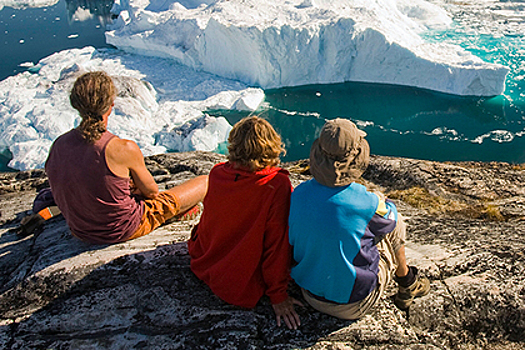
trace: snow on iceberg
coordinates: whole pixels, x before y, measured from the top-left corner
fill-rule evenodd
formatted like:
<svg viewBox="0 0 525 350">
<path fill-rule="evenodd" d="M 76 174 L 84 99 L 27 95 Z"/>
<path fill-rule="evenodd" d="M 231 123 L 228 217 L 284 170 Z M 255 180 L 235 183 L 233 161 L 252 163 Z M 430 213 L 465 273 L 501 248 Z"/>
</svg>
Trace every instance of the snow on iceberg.
<svg viewBox="0 0 525 350">
<path fill-rule="evenodd" d="M 110 31 L 106 32 L 106 42 L 122 49 L 152 56 L 167 57 L 187 66 L 264 88 L 351 81 L 372 82 L 413 86 L 458 95 L 494 96 L 502 93 L 508 68 L 501 65 L 487 63 L 458 46 L 423 41 L 419 34 L 430 28 L 444 27 L 451 24 L 451 20 L 442 8 L 423 0 L 220 0 L 213 1 L 183 0 L 117 0 L 112 10 L 119 15 Z"/>
<path fill-rule="evenodd" d="M 9 150 L 13 157 L 8 166 L 16 169 L 25 170 L 43 167 L 49 149 L 55 138 L 77 125 L 80 119 L 77 112 L 69 105 L 69 91 L 76 78 L 85 71 L 104 70 L 112 76 L 118 91 L 114 111 L 110 117 L 108 129 L 122 138 L 134 140 L 146 155 L 176 151 L 204 150 L 212 151 L 226 141 L 231 127 L 224 118 L 207 115 L 206 111 L 219 109 L 228 110 L 232 109 L 254 111 L 265 98 L 262 89 L 250 88 L 241 83 L 205 73 L 199 73 L 168 60 L 133 55 L 114 50 L 96 50 L 90 46 L 85 48 L 61 51 L 43 59 L 29 71 L 8 78 L 0 82 L 0 151 Z"/>
</svg>

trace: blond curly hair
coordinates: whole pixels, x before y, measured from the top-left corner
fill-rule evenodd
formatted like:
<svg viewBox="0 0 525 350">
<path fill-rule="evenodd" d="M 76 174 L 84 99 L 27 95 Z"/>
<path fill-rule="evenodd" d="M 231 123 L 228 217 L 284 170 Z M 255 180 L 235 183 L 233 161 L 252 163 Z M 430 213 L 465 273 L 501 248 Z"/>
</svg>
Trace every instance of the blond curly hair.
<svg viewBox="0 0 525 350">
<path fill-rule="evenodd" d="M 99 139 L 106 130 L 102 116 L 108 111 L 113 104 L 117 93 L 116 88 L 110 76 L 106 73 L 102 71 L 96 71 L 83 74 L 76 80 L 70 94 L 70 103 L 79 113 L 82 119 L 78 129 L 87 141 L 93 143 Z"/>
<path fill-rule="evenodd" d="M 278 165 L 280 161 L 279 156 L 286 153 L 279 134 L 274 129 L 269 122 L 257 116 L 251 116 L 243 119 L 234 125 L 229 135 L 228 142 L 229 142 L 228 149 L 229 153 L 228 157 L 229 161 L 238 165 L 249 168 L 252 171 L 257 171 L 269 167 Z"/>
</svg>

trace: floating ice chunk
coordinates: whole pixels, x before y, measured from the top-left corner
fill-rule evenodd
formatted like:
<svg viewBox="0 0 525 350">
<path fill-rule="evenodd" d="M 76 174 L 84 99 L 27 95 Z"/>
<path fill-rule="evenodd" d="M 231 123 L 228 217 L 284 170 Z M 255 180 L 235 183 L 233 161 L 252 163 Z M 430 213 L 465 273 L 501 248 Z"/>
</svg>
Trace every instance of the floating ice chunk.
<svg viewBox="0 0 525 350">
<path fill-rule="evenodd" d="M 431 132 L 432 135 L 443 135 L 444 133 L 444 132 L 443 128 L 439 127 L 434 129 Z"/>
<path fill-rule="evenodd" d="M 455 30 L 473 34 L 481 34 L 488 35 L 492 37 L 502 37 L 507 35 L 521 37 L 525 31 L 525 6 L 522 0 L 511 1 L 485 0 L 481 1 L 477 0 L 451 1 L 447 0 L 430 0 L 434 3 L 448 11 L 453 17 L 456 24 Z"/>
<path fill-rule="evenodd" d="M 10 167 L 14 169 L 29 169 L 42 168 L 41 155 L 43 154 L 47 154 L 51 145 L 51 141 L 39 139 L 40 140 L 31 140 L 23 142 L 16 143 L 10 147 L 10 152 L 13 154 L 23 154 L 24 158 L 16 157 L 9 163 Z"/>
<path fill-rule="evenodd" d="M 179 127 L 169 130 L 164 130 L 157 134 L 157 143 L 160 144 L 170 150 L 181 151 L 192 151 L 196 150 L 207 151 L 214 151 L 220 143 L 226 140 L 232 127 L 223 117 L 215 118 L 206 114 L 200 118 L 195 120 L 191 120 Z"/>
<path fill-rule="evenodd" d="M 511 142 L 514 138 L 514 133 L 510 131 L 506 130 L 493 130 L 491 134 L 491 140 L 500 143 L 507 142 Z"/>
<path fill-rule="evenodd" d="M 211 97 L 204 102 L 205 109 L 214 110 L 229 110 L 254 111 L 261 104 L 264 99 L 264 93 L 261 89 L 249 88 L 240 93 L 233 91 L 225 91 L 221 92 L 216 95 Z"/>
<path fill-rule="evenodd" d="M 475 143 L 482 144 L 487 138 L 495 142 L 501 143 L 512 142 L 516 135 L 517 136 L 521 136 L 507 130 L 493 130 L 485 134 L 478 136 L 470 142 Z"/>
<path fill-rule="evenodd" d="M 446 127 L 438 127 L 429 132 L 420 132 L 425 135 L 439 136 L 439 138 L 444 139 L 451 141 L 460 141 L 465 139 L 465 137 L 459 134 L 459 132 L 454 129 L 450 129 Z"/>
<path fill-rule="evenodd" d="M 140 103 L 142 108 L 146 110 L 154 110 L 158 108 L 157 97 L 157 93 L 151 83 L 131 77 L 125 76 L 116 76 L 112 78 L 118 91 L 118 98 L 124 99 L 135 100 Z M 126 103 L 122 103 L 124 106 Z"/>
<path fill-rule="evenodd" d="M 85 9 L 81 7 L 78 7 L 74 14 L 73 13 L 72 17 L 75 21 L 79 21 L 81 22 L 89 20 L 93 18 L 94 16 L 90 11 L 89 9 Z"/>
<path fill-rule="evenodd" d="M 261 89 L 250 88 L 241 92 L 241 94 L 232 109 L 244 111 L 252 111 L 257 109 L 261 104 L 265 97 L 264 93 Z"/>
<path fill-rule="evenodd" d="M 435 135 L 442 135 L 449 134 L 454 136 L 458 136 L 459 134 L 456 130 L 452 129 L 448 129 L 447 127 L 438 127 L 434 129 L 428 134 Z"/>
<path fill-rule="evenodd" d="M 416 1 L 412 0 L 396 0 L 396 5 L 400 12 L 404 14 L 411 19 L 425 27 L 435 29 L 447 27 L 452 24 L 452 20 L 444 9 L 441 8 L 434 4 L 420 0 Z"/>
<path fill-rule="evenodd" d="M 356 120 L 355 122 L 357 126 L 359 126 L 360 129 L 363 129 L 367 127 L 373 126 L 376 124 L 372 121 L 368 121 Z"/>
<path fill-rule="evenodd" d="M 190 150 L 215 151 L 219 144 L 226 142 L 230 131 L 232 127 L 225 118 L 221 117 L 217 118 L 206 116 L 202 118 L 205 122 L 201 127 L 194 130 L 183 142 L 183 150 Z"/>
<path fill-rule="evenodd" d="M 20 63 L 18 66 L 20 67 L 29 68 L 34 66 L 34 63 L 32 62 L 22 62 L 24 63 Z"/>
<path fill-rule="evenodd" d="M 301 4 L 297 5 L 298 10 L 299 9 L 302 9 L 315 6 L 313 0 L 304 0 Z"/>
</svg>

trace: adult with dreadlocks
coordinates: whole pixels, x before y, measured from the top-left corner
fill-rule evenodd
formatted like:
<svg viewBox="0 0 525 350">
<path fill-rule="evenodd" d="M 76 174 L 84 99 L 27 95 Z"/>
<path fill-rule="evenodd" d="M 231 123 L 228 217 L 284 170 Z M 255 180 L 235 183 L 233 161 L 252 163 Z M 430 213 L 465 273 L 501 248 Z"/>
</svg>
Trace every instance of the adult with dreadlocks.
<svg viewBox="0 0 525 350">
<path fill-rule="evenodd" d="M 147 234 L 174 216 L 181 215 L 196 206 L 206 196 L 208 176 L 200 176 L 160 193 L 152 174 L 147 170 L 143 156 L 138 146 L 134 141 L 122 139 L 107 131 L 108 119 L 112 111 L 117 91 L 111 78 L 106 73 L 99 71 L 84 74 L 77 79 L 70 94 L 71 105 L 78 111 L 82 119 L 80 125 L 57 138 L 51 148 L 45 166 L 54 199 L 67 222 L 73 235 L 84 241 L 96 244 L 107 244 L 127 241 Z"/>
</svg>

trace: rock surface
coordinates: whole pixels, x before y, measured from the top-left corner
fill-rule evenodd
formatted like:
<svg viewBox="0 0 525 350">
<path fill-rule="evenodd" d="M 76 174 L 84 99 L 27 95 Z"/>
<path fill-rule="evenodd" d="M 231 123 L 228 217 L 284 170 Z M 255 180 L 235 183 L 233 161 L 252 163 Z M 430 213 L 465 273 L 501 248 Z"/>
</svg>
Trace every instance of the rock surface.
<svg viewBox="0 0 525 350">
<path fill-rule="evenodd" d="M 369 187 L 378 187 L 394 199 L 409 224 L 407 251 L 409 262 L 418 266 L 431 279 L 432 293 L 414 302 L 409 314 L 396 309 L 390 297 L 396 292 L 393 284 L 371 314 L 356 322 L 344 321 L 318 313 L 309 307 L 297 308 L 303 325 L 296 332 L 277 327 L 269 301 L 263 298 L 253 311 L 226 305 L 190 272 L 186 242 L 191 228 L 198 220 L 171 223 L 138 240 L 110 246 L 87 245 L 73 238 L 62 218 L 53 218 L 40 233 L 20 239 L 13 230 L 29 209 L 37 190 L 47 185 L 43 170 L 0 174 L 0 349 L 360 349 L 525 349 L 525 167 L 501 163 L 445 163 L 374 156 L 363 180 Z M 225 158 L 217 154 L 196 152 L 154 156 L 147 159 L 147 164 L 161 187 L 168 187 L 199 174 L 207 174 L 213 165 Z M 291 172 L 294 185 L 309 178 L 307 161 L 284 164 Z M 301 300 L 297 286 L 291 283 L 290 294 Z"/>
</svg>

